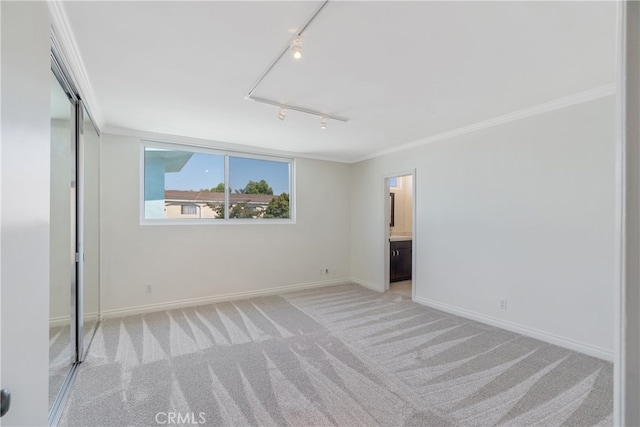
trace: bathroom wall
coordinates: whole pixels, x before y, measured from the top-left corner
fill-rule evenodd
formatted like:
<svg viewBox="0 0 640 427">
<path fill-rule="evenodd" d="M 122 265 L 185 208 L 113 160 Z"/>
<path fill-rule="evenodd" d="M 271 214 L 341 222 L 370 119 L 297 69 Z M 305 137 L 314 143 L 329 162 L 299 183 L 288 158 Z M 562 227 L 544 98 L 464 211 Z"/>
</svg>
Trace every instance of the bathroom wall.
<svg viewBox="0 0 640 427">
<path fill-rule="evenodd" d="M 394 225 L 391 229 L 391 235 L 398 236 L 412 236 L 412 207 L 413 187 L 412 176 L 403 176 L 401 177 L 397 177 L 397 187 L 390 187 L 390 192 L 395 194 L 395 212 Z"/>
</svg>

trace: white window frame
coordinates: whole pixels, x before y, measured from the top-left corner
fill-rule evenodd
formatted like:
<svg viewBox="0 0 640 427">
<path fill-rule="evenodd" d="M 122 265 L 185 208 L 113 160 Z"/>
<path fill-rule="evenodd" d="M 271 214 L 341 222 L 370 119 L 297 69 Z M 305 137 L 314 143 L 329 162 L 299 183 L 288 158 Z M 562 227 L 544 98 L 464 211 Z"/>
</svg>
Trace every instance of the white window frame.
<svg viewBox="0 0 640 427">
<path fill-rule="evenodd" d="M 296 165 L 295 158 L 275 156 L 194 145 L 146 140 L 140 140 L 139 182 L 139 216 L 141 225 L 269 225 L 296 224 Z M 224 156 L 224 182 L 226 187 L 224 205 L 224 218 L 145 218 L 145 151 L 146 147 L 153 148 L 183 151 Z M 289 164 L 289 200 L 290 218 L 229 218 L 229 195 L 228 191 L 229 183 L 229 157 L 239 157 L 251 159 L 281 162 Z"/>
</svg>

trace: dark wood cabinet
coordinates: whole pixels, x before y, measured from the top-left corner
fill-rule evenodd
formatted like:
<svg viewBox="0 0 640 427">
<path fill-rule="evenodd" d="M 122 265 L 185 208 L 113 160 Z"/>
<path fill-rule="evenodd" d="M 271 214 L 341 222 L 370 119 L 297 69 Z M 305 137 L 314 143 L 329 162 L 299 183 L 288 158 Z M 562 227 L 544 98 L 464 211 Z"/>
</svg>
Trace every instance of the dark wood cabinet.
<svg viewBox="0 0 640 427">
<path fill-rule="evenodd" d="M 407 280 L 411 280 L 412 276 L 412 240 L 407 240 L 405 241 L 394 241 L 390 242 L 390 282 L 394 282 Z"/>
</svg>

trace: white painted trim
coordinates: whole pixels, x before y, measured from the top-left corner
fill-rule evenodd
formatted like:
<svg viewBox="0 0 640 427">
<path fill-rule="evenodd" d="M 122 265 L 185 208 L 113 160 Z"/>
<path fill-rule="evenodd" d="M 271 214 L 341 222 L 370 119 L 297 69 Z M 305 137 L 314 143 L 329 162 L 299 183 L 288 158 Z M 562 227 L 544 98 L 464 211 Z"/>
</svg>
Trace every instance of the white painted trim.
<svg viewBox="0 0 640 427">
<path fill-rule="evenodd" d="M 393 153 L 406 150 L 431 143 L 489 128 L 510 122 L 557 110 L 574 105 L 616 94 L 616 84 L 612 83 L 606 85 L 561 98 L 462 127 L 424 138 L 370 154 L 360 158 L 352 159 L 345 159 L 326 156 L 317 156 L 296 152 L 272 149 L 244 144 L 233 143 L 145 131 L 112 126 L 107 126 L 103 132 L 112 134 L 170 143 L 194 145 L 259 154 L 301 158 L 351 164 Z"/>
<path fill-rule="evenodd" d="M 414 175 L 416 170 L 415 168 L 410 168 L 412 169 L 406 169 L 398 172 L 390 173 L 385 173 L 383 177 L 386 179 L 390 179 L 390 178 Z M 391 189 L 391 187 L 388 188 Z"/>
<path fill-rule="evenodd" d="M 53 34 L 62 51 L 63 59 L 81 97 L 85 102 L 87 108 L 95 122 L 99 132 L 105 125 L 103 115 L 88 74 L 75 38 L 67 17 L 62 0 L 46 0 L 50 14 Z"/>
<path fill-rule="evenodd" d="M 616 94 L 616 86 L 612 83 L 565 97 L 517 111 L 442 133 L 387 149 L 379 151 L 361 158 L 351 161 L 351 163 L 355 163 L 393 153 L 406 150 L 461 135 L 496 126 L 560 109 L 574 105 L 612 95 Z"/>
<path fill-rule="evenodd" d="M 220 295 L 187 299 L 162 303 L 143 305 L 103 311 L 101 317 L 103 319 L 109 319 L 154 312 L 216 303 L 226 301 L 252 298 L 254 297 L 265 296 L 306 289 L 346 284 L 352 283 L 349 279 L 335 279 L 325 281 L 313 282 L 283 286 L 259 290 L 230 293 Z"/>
<path fill-rule="evenodd" d="M 51 328 L 55 327 L 62 326 L 70 325 L 71 320 L 70 316 L 59 316 L 61 317 L 50 318 L 49 323 L 49 327 Z"/>
<path fill-rule="evenodd" d="M 625 372 L 626 357 L 625 352 L 625 342 L 626 330 L 625 319 L 626 315 L 625 304 L 625 277 L 624 258 L 626 242 L 625 235 L 625 166 L 626 162 L 625 149 L 625 130 L 626 84 L 625 80 L 626 70 L 626 28 L 627 2 L 621 1 L 617 3 L 616 60 L 617 91 L 616 114 L 615 165 L 615 214 L 614 257 L 615 263 L 614 280 L 614 348 L 613 391 L 613 426 L 623 425 L 626 407 L 624 398 L 626 385 Z"/>
<path fill-rule="evenodd" d="M 385 292 L 384 285 L 367 281 L 362 279 L 353 278 L 352 277 L 351 282 L 361 286 L 377 292 L 381 292 L 381 293 Z"/>
<path fill-rule="evenodd" d="M 241 225 L 296 225 L 296 212 L 295 208 L 297 196 L 295 192 L 297 176 L 295 166 L 297 160 L 293 157 L 287 157 L 258 154 L 220 149 L 197 145 L 176 144 L 140 139 L 139 166 L 139 225 L 144 226 L 173 226 L 178 225 L 185 226 L 201 225 L 214 226 Z M 279 219 L 260 218 L 256 219 L 229 218 L 229 192 L 225 190 L 224 205 L 224 218 L 200 218 L 196 219 L 174 218 L 145 218 L 145 191 L 145 156 L 146 148 L 155 148 L 171 150 L 182 150 L 186 152 L 208 154 L 224 157 L 224 183 L 229 184 L 229 157 L 263 160 L 273 162 L 288 163 L 289 179 L 290 217 Z"/>
<path fill-rule="evenodd" d="M 54 327 L 70 325 L 71 317 L 67 315 L 68 316 L 62 316 L 50 318 L 49 323 L 50 328 Z M 99 320 L 100 316 L 97 312 L 95 313 L 85 314 L 83 317 L 85 323 Z"/>
<path fill-rule="evenodd" d="M 109 134 L 139 138 L 142 140 L 172 144 L 192 146 L 209 149 L 218 149 L 223 151 L 247 154 L 271 156 L 287 158 L 300 158 L 341 163 L 352 163 L 347 160 L 321 156 L 315 156 L 302 153 L 267 148 L 244 144 L 226 142 L 214 140 L 167 134 L 125 128 L 112 126 L 107 126 L 103 132 Z"/>
<path fill-rule="evenodd" d="M 390 219 L 391 206 L 389 193 L 391 192 L 390 179 L 394 177 L 385 175 L 383 178 L 384 187 L 383 202 L 384 209 L 383 222 L 383 241 L 384 243 L 383 248 L 384 252 L 383 256 L 384 264 L 382 281 L 384 290 L 385 291 L 389 290 L 390 284 L 390 265 L 391 261 L 390 246 L 390 225 L 391 217 Z"/>
<path fill-rule="evenodd" d="M 224 146 L 231 150 L 235 146 L 244 151 L 268 154 L 278 153 L 295 157 L 344 163 L 355 163 L 449 138 L 555 110 L 615 94 L 615 84 L 612 83 L 504 115 L 449 131 L 367 155 L 363 157 L 349 160 L 325 156 L 314 156 L 301 153 L 268 149 L 252 146 L 215 141 L 217 146 Z M 79 49 L 64 9 L 63 0 L 47 0 L 52 22 L 52 28 L 56 38 L 61 47 L 70 72 L 76 83 L 81 96 L 86 102 L 99 129 L 109 133 L 177 143 L 193 143 L 197 141 L 207 141 L 202 139 L 162 134 L 110 126 L 106 126 L 100 106 L 92 86 Z"/>
<path fill-rule="evenodd" d="M 3 275 L 2 274 L 2 240 L 0 237 L 0 322 L 3 319 L 2 314 L 2 287 L 3 289 L 2 279 Z M 0 171 L 0 232 L 4 232 L 5 229 L 2 220 L 2 199 L 3 201 L 2 192 L 2 174 Z M 0 139 L 4 138 L 3 134 L 2 123 L 4 117 L 2 114 L 2 106 L 5 102 L 2 101 L 2 97 L 0 94 Z M 2 340 L 0 340 L 0 377 L 2 373 L 2 362 L 1 357 L 2 353 Z M 2 163 L 2 148 L 0 145 L 0 166 Z M 2 68 L 0 65 L 0 82 L 2 82 Z M 2 6 L 0 6 L 0 26 L 2 22 L 1 12 L 2 10 Z M 7 289 L 7 286 L 5 282 L 5 289 Z M 48 306 L 46 310 L 51 310 Z M 6 184 L 6 178 L 5 181 Z"/>
<path fill-rule="evenodd" d="M 411 208 L 412 212 L 412 228 L 411 232 L 412 248 L 412 299 L 416 294 L 417 283 L 416 274 L 417 270 L 416 266 L 417 262 L 416 251 L 417 253 L 416 232 L 417 217 L 416 186 L 417 181 L 416 176 L 417 173 L 415 168 L 400 172 L 383 175 L 385 192 L 384 199 L 385 212 L 384 219 L 385 232 L 384 245 L 385 254 L 383 258 L 385 259 L 385 266 L 383 270 L 383 283 L 384 291 L 389 290 L 390 284 L 390 245 L 389 236 L 390 210 L 390 204 L 388 195 L 391 191 L 390 184 L 390 178 L 412 176 L 412 204 Z"/>
<path fill-rule="evenodd" d="M 504 320 L 488 316 L 472 311 L 460 308 L 447 304 L 416 296 L 412 300 L 422 305 L 486 324 L 517 333 L 540 340 L 607 361 L 612 362 L 614 356 L 612 351 L 576 341 L 570 339 Z"/>
</svg>

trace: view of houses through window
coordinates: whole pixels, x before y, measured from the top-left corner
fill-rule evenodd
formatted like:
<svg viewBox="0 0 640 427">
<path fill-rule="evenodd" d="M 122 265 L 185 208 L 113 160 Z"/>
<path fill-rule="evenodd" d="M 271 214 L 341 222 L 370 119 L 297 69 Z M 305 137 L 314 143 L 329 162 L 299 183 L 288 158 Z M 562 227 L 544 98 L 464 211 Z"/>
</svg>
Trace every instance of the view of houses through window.
<svg viewBox="0 0 640 427">
<path fill-rule="evenodd" d="M 250 155 L 244 156 L 211 150 L 182 147 L 178 149 L 161 144 L 144 145 L 144 216 L 145 220 L 164 219 L 291 219 L 291 180 L 292 160 L 287 159 L 259 157 Z"/>
</svg>

